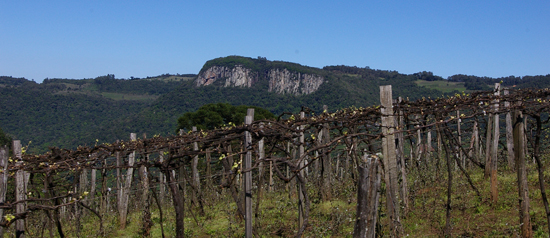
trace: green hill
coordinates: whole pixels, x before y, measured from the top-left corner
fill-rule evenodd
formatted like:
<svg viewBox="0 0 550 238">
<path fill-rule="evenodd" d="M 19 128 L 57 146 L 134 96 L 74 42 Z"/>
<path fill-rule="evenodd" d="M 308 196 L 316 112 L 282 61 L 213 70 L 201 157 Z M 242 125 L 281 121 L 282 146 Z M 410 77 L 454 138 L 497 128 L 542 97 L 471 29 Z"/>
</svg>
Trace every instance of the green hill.
<svg viewBox="0 0 550 238">
<path fill-rule="evenodd" d="M 328 105 L 331 111 L 350 106 L 369 106 L 379 104 L 379 86 L 392 84 L 395 97 L 401 96 L 412 100 L 423 97 L 439 97 L 445 94 L 453 94 L 459 91 L 489 89 L 493 83 L 503 81 L 503 86 L 530 87 L 548 87 L 550 83 L 550 75 L 500 78 L 494 78 L 458 75 L 451 76 L 447 80 L 426 71 L 408 75 L 394 71 L 345 66 L 328 66 L 321 68 L 309 67 L 294 63 L 281 61 L 271 61 L 261 57 L 251 58 L 236 56 L 228 56 L 207 61 L 198 74 L 174 75 L 167 74 L 146 78 L 116 79 L 114 75 L 101 76 L 93 79 L 46 79 L 41 85 L 23 78 L 0 76 L 0 128 L 12 138 L 21 140 L 24 145 L 32 141 L 30 152 L 44 152 L 51 146 L 70 148 L 83 144 L 91 145 L 98 142 L 110 142 L 120 139 L 127 139 L 131 132 L 150 135 L 168 135 L 173 133 L 177 124 L 177 118 L 187 112 L 196 110 L 204 104 L 221 102 L 236 105 L 250 105 L 265 108 L 277 115 L 283 112 L 298 112 L 305 106 L 316 112 L 320 112 L 323 105 Z M 273 70 L 283 71 L 293 75 L 314 75 L 323 79 L 322 83 L 313 91 L 307 94 L 278 93 L 274 91 L 269 91 L 269 73 Z M 213 67 L 224 67 L 228 72 L 237 66 L 248 69 L 255 80 L 251 87 L 226 87 L 223 82 L 223 77 L 214 83 L 206 86 L 197 86 L 197 76 Z"/>
</svg>

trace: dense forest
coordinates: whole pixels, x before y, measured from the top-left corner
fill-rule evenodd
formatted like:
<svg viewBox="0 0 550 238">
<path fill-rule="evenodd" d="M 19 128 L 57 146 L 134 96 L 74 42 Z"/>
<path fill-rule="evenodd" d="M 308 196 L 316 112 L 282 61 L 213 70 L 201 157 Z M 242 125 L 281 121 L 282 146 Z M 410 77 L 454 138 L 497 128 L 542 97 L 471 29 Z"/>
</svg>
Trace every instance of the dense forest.
<svg viewBox="0 0 550 238">
<path fill-rule="evenodd" d="M 233 105 L 247 105 L 265 108 L 277 116 L 284 112 L 297 112 L 306 107 L 314 112 L 321 112 L 323 105 L 327 105 L 331 111 L 350 106 L 370 106 L 379 104 L 379 86 L 391 84 L 393 88 L 393 95 L 413 99 L 428 97 L 434 98 L 456 93 L 459 91 L 443 91 L 439 88 L 418 85 L 419 81 L 430 82 L 460 83 L 469 91 L 490 89 L 494 83 L 502 81 L 503 86 L 523 88 L 544 88 L 550 85 L 550 74 L 545 76 L 534 76 L 495 78 L 460 75 L 454 75 L 445 79 L 427 71 L 411 74 L 402 74 L 396 71 L 372 69 L 368 67 L 345 66 L 341 65 L 318 68 L 304 66 L 295 63 L 280 61 L 270 61 L 263 57 L 253 58 L 231 56 L 210 60 L 205 64 L 199 73 L 213 66 L 225 66 L 230 68 L 240 65 L 256 72 L 260 79 L 252 88 L 240 87 L 224 87 L 220 82 L 207 86 L 197 87 L 194 81 L 198 75 L 192 74 L 176 75 L 164 74 L 159 76 L 142 78 L 118 79 L 111 74 L 91 79 L 46 79 L 40 84 L 26 79 L 4 76 L 0 76 L 0 126 L 7 135 L 15 139 L 20 139 L 26 145 L 33 141 L 29 148 L 30 152 L 44 152 L 50 147 L 74 148 L 82 144 L 93 145 L 96 141 L 110 142 L 120 139 L 126 139 L 131 132 L 153 136 L 173 134 L 177 127 L 177 119 L 187 112 L 194 112 L 202 106 L 211 103 L 227 103 Z M 322 76 L 325 80 L 318 90 L 310 94 L 300 96 L 267 92 L 268 84 L 265 78 L 268 71 L 274 68 Z"/>
</svg>

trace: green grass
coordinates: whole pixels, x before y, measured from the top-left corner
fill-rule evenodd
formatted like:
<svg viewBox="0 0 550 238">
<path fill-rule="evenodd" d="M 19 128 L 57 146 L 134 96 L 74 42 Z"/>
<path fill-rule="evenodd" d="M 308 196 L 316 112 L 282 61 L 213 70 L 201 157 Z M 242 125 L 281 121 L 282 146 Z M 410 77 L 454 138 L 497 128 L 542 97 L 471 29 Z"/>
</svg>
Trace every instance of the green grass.
<svg viewBox="0 0 550 238">
<path fill-rule="evenodd" d="M 414 82 L 419 86 L 423 86 L 430 89 L 435 89 L 441 91 L 445 93 L 448 93 L 453 91 L 456 90 L 460 92 L 466 91 L 467 92 L 466 88 L 464 86 L 464 82 L 450 82 L 445 80 L 441 81 L 434 81 L 418 80 Z"/>
<path fill-rule="evenodd" d="M 467 170 L 474 184 L 481 193 L 480 200 L 468 183 L 465 176 L 458 170 L 454 171 L 453 180 L 451 208 L 451 217 L 452 237 L 517 237 L 520 231 L 519 224 L 516 173 L 503 167 L 498 173 L 499 198 L 497 203 L 491 202 L 489 193 L 490 183 L 480 168 L 471 168 Z M 446 222 L 445 213 L 447 175 L 442 164 L 439 171 L 429 166 L 418 171 L 411 169 L 408 175 L 410 194 L 410 209 L 405 215 L 403 206 L 401 220 L 405 237 L 443 237 Z M 309 224 L 303 237 L 351 237 L 355 220 L 356 203 L 355 185 L 350 181 L 334 181 L 333 199 L 329 201 L 321 201 L 317 192 L 317 187 L 313 181 L 308 182 L 307 188 L 311 203 Z M 187 207 L 185 214 L 185 227 L 186 237 L 242 237 L 244 232 L 244 222 L 236 213 L 236 205 L 228 191 L 217 188 L 206 190 L 205 213 L 201 215 L 196 207 Z M 260 212 L 254 222 L 254 229 L 260 237 L 289 237 L 296 234 L 298 218 L 296 193 L 291 197 L 284 184 L 278 183 L 276 192 L 263 192 L 260 208 Z M 538 184 L 538 177 L 535 164 L 530 163 L 528 176 L 531 204 L 530 213 L 535 237 L 549 237 L 544 208 Z M 125 229 L 120 230 L 116 210 L 104 214 L 104 223 L 105 237 L 140 237 L 141 225 L 141 211 L 134 198 L 130 205 L 129 221 Z M 89 213 L 82 220 L 82 227 L 79 237 L 99 237 L 99 219 Z M 164 219 L 163 226 L 166 237 L 175 237 L 175 214 L 170 202 L 163 206 Z M 388 221 L 385 210 L 385 190 L 382 186 L 379 211 L 379 221 L 381 225 L 380 236 L 389 236 Z M 32 237 L 40 236 L 42 221 L 46 220 L 44 213 L 34 213 L 28 224 L 36 224 L 29 227 Z M 151 207 L 153 226 L 151 230 L 151 237 L 161 237 L 160 214 L 156 205 L 152 202 Z M 74 219 L 66 218 L 63 222 L 64 229 L 68 237 L 77 237 Z M 253 193 L 253 207 L 255 208 L 258 194 L 257 189 Z M 7 231 L 8 235 L 13 235 L 13 225 Z M 44 235 L 49 232 L 45 228 Z M 546 160 L 546 167 L 550 161 Z"/>
</svg>

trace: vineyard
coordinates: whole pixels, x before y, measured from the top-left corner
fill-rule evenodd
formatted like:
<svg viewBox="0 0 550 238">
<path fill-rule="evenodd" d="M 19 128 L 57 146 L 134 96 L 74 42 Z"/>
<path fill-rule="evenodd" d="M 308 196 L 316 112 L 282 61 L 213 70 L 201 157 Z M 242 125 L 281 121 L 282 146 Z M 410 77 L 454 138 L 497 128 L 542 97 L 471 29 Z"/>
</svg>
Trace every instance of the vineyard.
<svg viewBox="0 0 550 238">
<path fill-rule="evenodd" d="M 14 141 L 11 150 L 6 147 L 0 148 L 0 233 L 18 237 L 113 237 L 117 229 L 125 229 L 137 216 L 140 236 L 184 237 L 197 236 L 263 237 L 280 236 L 311 237 L 319 236 L 366 237 L 384 236 L 401 237 L 415 231 L 409 225 L 415 222 L 430 228 L 422 231 L 427 236 L 485 236 L 474 229 L 463 228 L 456 217 L 470 210 L 478 211 L 480 219 L 492 220 L 484 209 L 501 209 L 503 197 L 513 196 L 514 204 L 507 208 L 515 220 L 496 235 L 532 237 L 536 231 L 549 235 L 550 212 L 545 187 L 550 175 L 544 168 L 548 163 L 550 90 L 504 89 L 498 83 L 493 90 L 436 99 L 425 98 L 415 101 L 392 96 L 391 86 L 380 86 L 380 106 L 346 108 L 332 113 L 327 107 L 321 112 L 315 112 L 304 106 L 299 114 L 284 113 L 276 120 L 252 121 L 254 110 L 249 110 L 244 125 L 231 124 L 209 131 L 180 131 L 180 135 L 171 137 L 131 135 L 130 140 L 105 143 L 74 149 L 50 148 L 50 152 L 38 155 L 27 154 L 19 141 Z M 343 204 L 347 211 L 336 211 L 328 205 L 329 220 L 318 218 L 318 209 L 325 204 Z M 226 221 L 218 233 L 209 233 L 208 221 L 223 215 Z M 333 233 L 320 233 L 319 228 L 330 224 Z M 502 190 L 505 183 L 513 183 L 514 191 Z M 153 227 L 160 227 L 160 234 L 151 234 Z M 276 202 L 282 199 L 287 203 L 283 206 Z M 533 214 L 543 218 L 535 221 Z M 276 223 L 267 219 L 282 219 Z M 224 212 L 212 213 L 215 208 Z"/>
</svg>

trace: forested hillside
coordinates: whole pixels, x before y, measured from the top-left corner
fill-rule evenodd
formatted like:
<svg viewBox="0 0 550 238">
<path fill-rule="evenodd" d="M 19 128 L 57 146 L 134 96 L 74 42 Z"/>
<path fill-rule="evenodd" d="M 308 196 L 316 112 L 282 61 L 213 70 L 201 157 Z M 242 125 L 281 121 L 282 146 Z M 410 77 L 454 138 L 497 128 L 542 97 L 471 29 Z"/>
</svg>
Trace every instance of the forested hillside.
<svg viewBox="0 0 550 238">
<path fill-rule="evenodd" d="M 46 79 L 42 85 L 22 78 L 0 77 L 0 127 L 9 135 L 16 139 L 21 139 L 25 145 L 31 142 L 30 151 L 44 151 L 53 146 L 73 148 L 79 145 L 95 143 L 96 139 L 102 141 L 111 141 L 120 139 L 113 128 L 120 127 L 120 121 L 134 118 L 138 112 L 150 105 L 157 97 L 168 92 L 181 83 L 177 81 L 147 80 L 124 80 L 116 79 L 111 75 L 90 79 L 77 80 L 61 79 Z"/>
<path fill-rule="evenodd" d="M 50 147 L 74 148 L 81 144 L 94 144 L 98 140 L 102 142 L 110 142 L 119 139 L 127 139 L 130 132 L 152 136 L 173 134 L 177 125 L 177 118 L 188 112 L 197 110 L 200 106 L 210 103 L 228 103 L 234 105 L 249 105 L 265 108 L 277 115 L 283 112 L 296 112 L 305 107 L 319 113 L 323 105 L 327 105 L 331 111 L 350 106 L 369 106 L 379 104 L 379 86 L 391 84 L 393 88 L 393 96 L 414 99 L 425 97 L 434 98 L 464 90 L 488 90 L 494 83 L 502 81 L 504 86 L 521 88 L 528 87 L 542 88 L 550 85 L 550 74 L 545 76 L 534 76 L 494 78 L 460 75 L 451 76 L 446 80 L 429 72 L 424 71 L 413 74 L 401 74 L 396 71 L 370 69 L 369 67 L 327 66 L 321 69 L 283 61 L 270 61 L 262 57 L 254 58 L 231 56 L 211 60 L 205 63 L 199 74 L 212 66 L 224 66 L 232 69 L 236 64 L 251 70 L 258 78 L 253 87 L 225 87 L 223 83 L 217 82 L 207 86 L 196 86 L 196 74 L 174 75 L 166 74 L 154 77 L 142 78 L 118 79 L 113 75 L 102 76 L 92 79 L 47 79 L 41 84 L 21 78 L 0 76 L 0 126 L 6 134 L 27 144 L 31 141 L 30 152 L 44 152 Z M 273 69 L 284 69 L 295 73 L 320 75 L 324 80 L 317 90 L 307 95 L 283 94 L 268 91 L 267 72 Z"/>
</svg>

